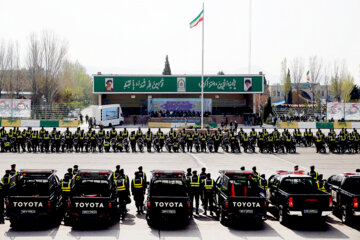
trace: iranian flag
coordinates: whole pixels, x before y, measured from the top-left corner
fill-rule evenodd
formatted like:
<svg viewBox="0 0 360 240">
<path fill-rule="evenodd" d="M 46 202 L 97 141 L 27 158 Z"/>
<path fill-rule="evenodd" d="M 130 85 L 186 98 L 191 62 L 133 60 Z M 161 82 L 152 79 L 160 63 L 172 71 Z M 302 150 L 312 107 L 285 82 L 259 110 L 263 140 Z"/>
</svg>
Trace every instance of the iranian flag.
<svg viewBox="0 0 360 240">
<path fill-rule="evenodd" d="M 192 28 L 196 26 L 202 21 L 204 20 L 204 10 L 202 10 L 198 16 L 192 21 L 190 23 L 190 28 Z"/>
<path fill-rule="evenodd" d="M 307 77 L 307 81 L 310 82 L 310 71 L 308 71 L 306 75 Z"/>
</svg>

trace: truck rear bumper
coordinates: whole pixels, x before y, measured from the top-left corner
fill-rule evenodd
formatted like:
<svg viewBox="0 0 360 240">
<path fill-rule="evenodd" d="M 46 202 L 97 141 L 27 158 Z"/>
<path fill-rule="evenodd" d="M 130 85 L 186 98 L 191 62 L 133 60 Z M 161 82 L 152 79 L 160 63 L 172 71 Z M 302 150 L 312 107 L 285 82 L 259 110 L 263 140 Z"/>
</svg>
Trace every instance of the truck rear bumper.
<svg viewBox="0 0 360 240">
<path fill-rule="evenodd" d="M 360 216 L 360 211 L 354 211 L 353 216 Z"/>
<path fill-rule="evenodd" d="M 303 214 L 303 212 L 301 211 L 290 211 L 289 210 L 288 215 L 293 216 L 311 216 L 311 214 Z M 321 216 L 327 216 L 331 214 L 331 211 L 322 211 L 321 214 Z M 315 214 L 313 215 L 317 215 L 319 214 Z"/>
</svg>

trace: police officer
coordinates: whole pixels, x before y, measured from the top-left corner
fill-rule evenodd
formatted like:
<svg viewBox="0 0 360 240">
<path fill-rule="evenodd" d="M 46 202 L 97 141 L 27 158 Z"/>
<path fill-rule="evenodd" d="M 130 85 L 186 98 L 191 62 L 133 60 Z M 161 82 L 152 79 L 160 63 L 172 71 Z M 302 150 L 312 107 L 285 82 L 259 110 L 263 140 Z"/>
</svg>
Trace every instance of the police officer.
<svg viewBox="0 0 360 240">
<path fill-rule="evenodd" d="M 73 175 L 74 176 L 78 173 L 79 169 L 78 171 L 78 165 L 74 165 L 73 168 L 73 173 L 72 171 Z"/>
<path fill-rule="evenodd" d="M 140 127 L 139 126 L 136 134 L 136 139 L 143 137 L 143 135 L 142 131 Z"/>
<path fill-rule="evenodd" d="M 214 182 L 212 178 L 211 180 L 211 174 L 207 172 L 206 177 L 202 183 L 203 194 L 204 198 L 203 200 L 204 206 L 204 215 L 207 215 L 207 210 L 209 205 L 210 215 L 213 216 L 213 198 Z"/>
<path fill-rule="evenodd" d="M 325 192 L 326 190 L 326 186 L 325 188 L 326 184 L 326 180 L 323 179 L 323 175 L 321 174 L 318 175 L 317 185 L 318 189 Z"/>
<path fill-rule="evenodd" d="M 136 152 L 136 138 L 135 131 L 132 131 L 130 137 L 129 137 L 131 149 L 132 149 L 132 152 Z"/>
<path fill-rule="evenodd" d="M 185 177 L 186 175 L 186 180 L 190 180 L 189 179 L 192 175 L 192 169 L 190 168 L 188 168 Z"/>
<path fill-rule="evenodd" d="M 17 174 L 18 173 L 16 169 L 16 164 L 11 164 L 11 166 L 10 175 L 13 176 Z"/>
<path fill-rule="evenodd" d="M 4 185 L 1 181 L 0 184 L 0 224 L 4 224 L 4 204 L 5 192 Z"/>
<path fill-rule="evenodd" d="M 151 152 L 151 146 L 153 138 L 152 133 L 150 129 L 151 128 L 149 128 L 146 134 L 145 138 L 148 152 Z"/>
<path fill-rule="evenodd" d="M 268 187 L 268 180 L 266 178 L 265 174 L 261 174 L 260 176 L 260 179 L 259 184 L 260 186 L 264 191 L 265 194 Z"/>
<path fill-rule="evenodd" d="M 71 187 L 71 183 L 73 176 L 73 172 L 71 168 L 68 168 L 67 171 L 68 172 L 64 174 L 64 177 L 61 181 L 61 190 L 64 197 L 63 199 L 65 204 L 66 202 L 70 196 Z"/>
<path fill-rule="evenodd" d="M 199 175 L 200 178 L 200 182 L 203 183 L 203 182 L 206 178 L 207 174 L 206 172 L 206 168 L 203 167 L 201 170 L 201 173 Z M 204 196 L 203 191 L 200 196 L 201 198 L 202 205 L 204 205 Z"/>
<path fill-rule="evenodd" d="M 162 151 L 163 148 L 165 143 L 165 136 L 163 132 L 162 132 L 160 128 L 159 128 L 157 132 L 157 135 L 159 139 L 160 143 L 160 150 Z"/>
<path fill-rule="evenodd" d="M 74 175 L 73 176 L 73 172 L 72 168 L 68 168 L 66 173 L 64 175 L 64 179 L 67 180 L 72 179 Z"/>
<path fill-rule="evenodd" d="M 257 172 L 257 170 L 256 166 L 253 166 L 252 170 L 253 176 L 254 174 L 253 178 L 254 182 L 259 183 L 260 174 Z"/>
<path fill-rule="evenodd" d="M 128 130 L 125 128 L 124 127 L 123 133 L 123 137 L 126 138 L 129 136 Z"/>
<path fill-rule="evenodd" d="M 310 166 L 310 172 L 308 172 L 308 175 L 312 177 L 315 181 L 318 180 L 318 172 L 315 171 L 315 166 L 311 165 L 313 166 Z"/>
<path fill-rule="evenodd" d="M 143 206 L 145 190 L 146 189 L 144 184 L 143 177 L 138 173 L 140 172 L 135 172 L 135 177 L 132 182 L 131 186 L 132 194 L 134 197 L 134 199 L 138 214 L 142 214 L 143 212 Z"/>
<path fill-rule="evenodd" d="M 218 152 L 219 147 L 221 142 L 221 137 L 218 133 L 218 131 L 215 131 L 214 138 L 214 151 L 217 152 Z"/>
<path fill-rule="evenodd" d="M 120 176 L 115 180 L 115 184 L 117 188 L 117 194 L 119 205 L 121 217 L 124 221 L 125 218 L 126 212 L 126 206 L 129 201 L 130 197 L 129 198 L 130 193 L 126 179 Z"/>
<path fill-rule="evenodd" d="M 245 166 L 241 166 L 240 169 L 241 171 L 245 171 Z"/>
<path fill-rule="evenodd" d="M 193 142 L 193 136 L 190 131 L 189 133 L 188 131 L 186 138 L 187 152 L 192 152 Z"/>
<path fill-rule="evenodd" d="M 116 170 L 114 171 L 113 176 L 114 180 L 116 180 L 120 175 L 120 165 L 116 165 Z"/>
<path fill-rule="evenodd" d="M 194 174 L 189 178 L 188 185 L 190 192 L 191 207 L 193 210 L 193 203 L 195 198 L 196 211 L 196 214 L 199 214 L 198 210 L 199 208 L 199 198 L 201 191 L 200 185 L 201 185 L 200 177 L 197 175 L 197 171 L 195 169 L 192 173 Z"/>
<path fill-rule="evenodd" d="M 147 178 L 145 172 L 143 172 L 143 167 L 141 166 L 138 167 L 138 172 L 141 178 L 142 176 L 143 179 L 145 189 L 146 187 L 147 182 L 146 184 L 147 181 Z"/>
</svg>

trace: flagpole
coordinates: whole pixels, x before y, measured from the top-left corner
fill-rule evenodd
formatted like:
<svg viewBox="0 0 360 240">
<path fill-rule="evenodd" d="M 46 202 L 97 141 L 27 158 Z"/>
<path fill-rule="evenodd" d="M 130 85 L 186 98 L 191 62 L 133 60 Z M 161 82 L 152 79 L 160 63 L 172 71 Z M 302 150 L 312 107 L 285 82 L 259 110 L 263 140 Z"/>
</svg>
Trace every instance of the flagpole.
<svg viewBox="0 0 360 240">
<path fill-rule="evenodd" d="M 204 1 L 203 3 L 203 13 L 202 30 L 202 65 L 201 82 L 201 129 L 203 129 L 204 119 L 203 120 L 204 110 L 204 18 L 205 20 L 204 13 Z"/>
</svg>

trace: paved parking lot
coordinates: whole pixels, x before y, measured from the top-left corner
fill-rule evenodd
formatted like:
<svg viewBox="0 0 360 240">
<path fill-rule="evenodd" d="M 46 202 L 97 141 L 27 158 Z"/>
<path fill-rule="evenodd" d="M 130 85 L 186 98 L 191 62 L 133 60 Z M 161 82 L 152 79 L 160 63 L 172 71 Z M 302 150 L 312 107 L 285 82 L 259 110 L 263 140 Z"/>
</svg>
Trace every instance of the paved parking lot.
<svg viewBox="0 0 360 240">
<path fill-rule="evenodd" d="M 271 154 L 249 153 L 236 154 L 226 153 L 127 153 L 61 153 L 57 154 L 33 153 L 0 153 L 0 171 L 7 169 L 11 163 L 16 163 L 18 168 L 48 168 L 57 169 L 59 177 L 62 177 L 68 167 L 78 164 L 80 168 L 101 169 L 113 169 L 119 163 L 131 179 L 138 166 L 142 165 L 147 174 L 154 169 L 179 169 L 184 170 L 189 167 L 199 170 L 205 166 L 215 179 L 219 169 L 239 169 L 241 165 L 249 169 L 256 165 L 260 173 L 265 173 L 268 178 L 275 171 L 280 169 L 291 170 L 295 164 L 308 171 L 309 166 L 314 164 L 318 172 L 323 173 L 326 178 L 332 174 L 347 171 L 353 171 L 360 166 L 360 154 L 345 154 L 341 155 L 331 154 L 316 154 L 314 148 L 298 149 L 298 154 Z M 331 215 L 324 224 L 310 223 L 295 221 L 290 226 L 283 226 L 270 214 L 268 219 L 261 228 L 253 228 L 249 226 L 226 227 L 213 219 L 202 215 L 195 217 L 189 226 L 184 229 L 171 229 L 161 230 L 149 228 L 143 215 L 136 215 L 134 202 L 128 207 L 130 210 L 126 220 L 104 229 L 74 229 L 64 225 L 54 228 L 42 230 L 11 230 L 8 220 L 5 225 L 0 225 L 0 239 L 136 239 L 303 239 L 307 238 L 316 239 L 360 239 L 360 223 L 354 226 L 343 225 L 337 217 Z"/>
</svg>

